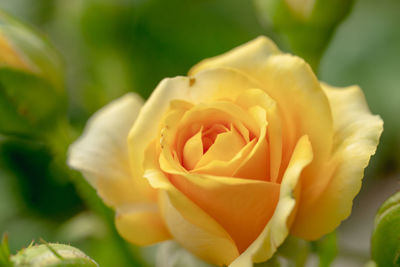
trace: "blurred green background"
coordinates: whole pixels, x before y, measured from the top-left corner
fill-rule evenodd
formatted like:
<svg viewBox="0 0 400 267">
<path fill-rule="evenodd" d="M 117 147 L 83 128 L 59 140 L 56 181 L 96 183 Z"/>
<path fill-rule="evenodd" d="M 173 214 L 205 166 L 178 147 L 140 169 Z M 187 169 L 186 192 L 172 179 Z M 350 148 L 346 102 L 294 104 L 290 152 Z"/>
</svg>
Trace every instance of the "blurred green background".
<svg viewBox="0 0 400 267">
<path fill-rule="evenodd" d="M 0 8 L 34 28 L 53 44 L 59 55 L 49 55 L 62 60 L 56 67 L 66 71 L 59 89 L 55 89 L 51 79 L 22 74 L 8 69 L 0 68 L 0 105 L 6 105 L 4 95 L 14 86 L 19 86 L 41 106 L 47 107 L 46 112 L 29 106 L 38 119 L 27 125 L 0 109 L 0 214 L 0 233 L 8 232 L 12 252 L 41 237 L 49 241 L 69 243 L 81 249 L 103 266 L 152 266 L 154 248 L 140 249 L 128 245 L 117 235 L 113 225 L 113 212 L 105 207 L 78 173 L 69 170 L 65 163 L 67 147 L 80 133 L 91 114 L 110 101 L 130 91 L 136 91 L 146 99 L 162 78 L 186 74 L 190 67 L 202 59 L 217 55 L 261 35 L 268 35 L 285 51 L 291 51 L 290 45 L 268 21 L 258 1 L 222 0 L 19 0 L 0 0 Z M 333 266 L 359 266 L 369 259 L 369 245 L 374 216 L 380 204 L 392 193 L 400 190 L 400 27 L 400 0 L 357 0 L 349 14 L 334 33 L 321 59 L 318 76 L 322 80 L 336 86 L 360 85 L 363 89 L 372 112 L 384 118 L 385 128 L 378 151 L 367 170 L 362 191 L 356 199 L 353 214 L 340 227 L 338 237 L 338 256 Z M 12 118 L 16 125 L 11 125 L 7 118 Z M 53 75 L 50 68 L 44 75 Z M 310 266 L 317 264 L 311 257 Z M 15 116 L 24 112 L 18 110 Z"/>
</svg>

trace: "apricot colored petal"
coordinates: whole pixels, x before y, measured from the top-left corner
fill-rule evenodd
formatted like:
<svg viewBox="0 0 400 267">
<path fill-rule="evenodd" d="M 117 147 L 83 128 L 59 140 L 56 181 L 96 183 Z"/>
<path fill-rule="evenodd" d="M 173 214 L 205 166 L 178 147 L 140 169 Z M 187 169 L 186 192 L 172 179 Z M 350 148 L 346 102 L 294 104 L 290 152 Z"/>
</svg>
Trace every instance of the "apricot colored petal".
<svg viewBox="0 0 400 267">
<path fill-rule="evenodd" d="M 207 152 L 205 153 L 196 166 L 196 169 L 206 165 L 214 160 L 229 161 L 234 158 L 237 153 L 245 146 L 244 140 L 234 128 L 230 131 L 226 132 L 217 135 L 215 142 L 211 146 Z"/>
<path fill-rule="evenodd" d="M 149 245 L 166 240 L 170 239 L 171 237 L 162 219 L 157 203 L 144 203 L 140 204 L 136 204 L 132 206 L 119 207 L 116 211 L 116 217 L 115 219 L 116 227 L 121 236 L 133 244 L 144 246 L 145 245 Z"/>
<path fill-rule="evenodd" d="M 224 66 L 241 69 L 252 69 L 255 65 L 262 64 L 263 61 L 272 55 L 281 53 L 275 44 L 269 39 L 263 36 L 257 38 L 230 51 L 226 53 L 212 58 L 206 59 L 202 61 L 197 64 L 190 70 L 189 75 L 192 76 L 201 71 L 207 69 Z"/>
<path fill-rule="evenodd" d="M 202 134 L 201 129 L 200 131 L 189 139 L 184 146 L 183 151 L 183 163 L 186 169 L 191 170 L 189 169 L 193 169 L 203 156 L 203 151 Z"/>
<path fill-rule="evenodd" d="M 143 173 L 144 150 L 149 143 L 156 138 L 160 126 L 156 123 L 148 123 L 161 121 L 172 100 L 185 100 L 195 104 L 202 102 L 206 103 L 216 99 L 235 99 L 237 95 L 247 89 L 256 87 L 245 75 L 237 71 L 224 68 L 203 71 L 192 78 L 184 77 L 178 77 L 165 79 L 159 84 L 141 110 L 136 121 L 129 134 L 128 140 L 131 165 L 134 177 L 142 177 Z"/>
<path fill-rule="evenodd" d="M 375 153 L 383 127 L 383 122 L 379 116 L 372 115 L 369 110 L 361 89 L 357 86 L 353 86 L 345 88 L 333 88 L 323 83 L 323 87 L 328 97 L 332 109 L 335 129 L 334 151 L 332 159 L 330 163 L 332 171 L 328 174 L 330 181 L 328 185 L 322 188 L 314 187 L 307 188 L 302 191 L 302 200 L 293 226 L 292 233 L 300 237 L 307 239 L 316 239 L 334 229 L 346 218 L 350 215 L 353 200 L 360 189 L 365 166 L 367 166 L 371 156 Z M 312 197 L 318 195 L 317 199 Z"/>
<path fill-rule="evenodd" d="M 145 179 L 137 180 L 133 179 L 131 173 L 127 148 L 127 137 L 130 129 L 134 123 L 142 105 L 142 100 L 137 95 L 130 93 L 119 99 L 115 100 L 94 114 L 89 120 L 82 136 L 69 147 L 68 162 L 69 166 L 82 172 L 91 185 L 96 188 L 98 193 L 108 205 L 114 206 L 114 207 L 135 202 L 149 201 L 154 193 L 148 183 Z"/>
<path fill-rule="evenodd" d="M 268 136 L 270 152 L 269 159 L 270 157 L 270 180 L 273 182 L 280 182 L 280 178 L 279 175 L 282 158 L 282 150 L 283 146 L 282 133 L 282 124 L 281 119 L 277 105 L 271 105 L 267 110 L 268 132 Z"/>
<path fill-rule="evenodd" d="M 279 184 L 262 181 L 236 178 L 192 173 L 185 173 L 172 169 L 165 169 L 161 166 L 162 171 L 169 174 L 169 180 L 178 190 L 184 194 L 198 206 L 218 222 L 230 235 L 235 242 L 240 252 L 245 250 L 251 242 L 255 240 L 272 215 L 276 205 L 279 195 Z"/>
<path fill-rule="evenodd" d="M 258 139 L 252 151 L 245 157 L 236 170 L 233 175 L 235 177 L 251 179 L 258 180 L 268 180 L 268 174 L 267 172 L 269 168 L 268 151 L 268 143 L 266 138 L 267 126 L 266 115 L 266 111 L 262 108 L 258 106 L 249 108 L 249 113 L 258 118 L 256 120 L 260 125 L 260 131 Z"/>
<path fill-rule="evenodd" d="M 233 176 L 233 175 L 239 167 L 241 163 L 254 148 L 257 140 L 254 139 L 248 143 L 229 161 L 214 160 L 203 167 L 195 169 L 191 171 L 192 173 L 203 174 L 210 174 L 218 176 Z M 166 167 L 166 163 L 162 165 Z M 254 176 L 256 178 L 260 176 Z"/>
<path fill-rule="evenodd" d="M 278 181 L 278 176 L 282 158 L 282 134 L 281 119 L 278 108 L 274 100 L 267 95 L 265 91 L 258 89 L 252 89 L 248 90 L 238 97 L 237 101 L 235 102 L 244 108 L 248 109 L 255 105 L 262 107 L 266 110 L 266 119 L 265 119 L 268 123 L 268 128 L 267 135 L 269 142 L 269 158 L 270 180 L 274 182 Z"/>
<path fill-rule="evenodd" d="M 249 267 L 253 266 L 253 262 L 262 262 L 270 259 L 279 246 L 283 243 L 289 232 L 289 218 L 292 214 L 295 208 L 296 202 L 295 191 L 301 174 L 304 169 L 313 160 L 313 154 L 311 144 L 307 136 L 303 136 L 298 141 L 291 158 L 288 166 L 284 174 L 281 185 L 279 199 L 276 208 L 272 217 L 259 236 L 236 260 L 229 265 L 229 267 Z"/>
<path fill-rule="evenodd" d="M 229 235 L 217 222 L 172 185 L 160 170 L 147 168 L 144 174 L 154 188 L 158 188 L 160 193 L 160 206 L 163 218 L 169 231 L 177 242 L 194 254 L 206 261 L 220 266 L 228 264 L 238 257 L 239 253 L 234 242 Z"/>
</svg>

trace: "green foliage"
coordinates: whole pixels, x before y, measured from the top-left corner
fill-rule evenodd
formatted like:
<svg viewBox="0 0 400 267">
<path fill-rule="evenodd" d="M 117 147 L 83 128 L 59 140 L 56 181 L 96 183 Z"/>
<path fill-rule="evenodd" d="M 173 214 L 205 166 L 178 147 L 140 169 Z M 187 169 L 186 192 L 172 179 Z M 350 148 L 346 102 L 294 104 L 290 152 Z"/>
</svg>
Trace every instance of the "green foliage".
<svg viewBox="0 0 400 267">
<path fill-rule="evenodd" d="M 334 260 L 338 252 L 337 249 L 337 236 L 335 231 L 333 232 L 328 234 L 324 236 L 324 237 L 317 241 L 313 242 L 313 248 L 314 250 L 317 254 L 319 258 L 319 266 L 322 267 L 329 267 Z"/>
<path fill-rule="evenodd" d="M 371 249 L 372 259 L 376 262 L 379 267 L 390 266 L 400 266 L 400 192 L 397 192 L 383 203 L 378 212 L 375 219 L 375 225 L 372 237 L 372 245 Z"/>
</svg>

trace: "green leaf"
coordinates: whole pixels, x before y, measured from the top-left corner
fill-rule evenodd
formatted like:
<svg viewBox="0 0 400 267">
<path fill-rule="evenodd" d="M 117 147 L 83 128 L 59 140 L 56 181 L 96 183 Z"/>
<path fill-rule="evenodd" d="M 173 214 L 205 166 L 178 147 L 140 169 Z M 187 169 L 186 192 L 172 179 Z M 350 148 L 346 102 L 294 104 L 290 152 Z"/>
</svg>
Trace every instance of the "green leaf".
<svg viewBox="0 0 400 267">
<path fill-rule="evenodd" d="M 380 208 L 376 216 L 374 229 L 372 237 L 372 245 L 371 250 L 372 258 L 378 266 L 400 266 L 400 192 L 398 192 L 386 200 Z"/>
<path fill-rule="evenodd" d="M 329 267 L 334 260 L 338 252 L 337 249 L 337 239 L 336 232 L 334 231 L 324 236 L 324 237 L 317 241 L 313 242 L 313 248 L 314 250 L 317 254 L 319 258 L 319 266 L 322 267 Z"/>
</svg>

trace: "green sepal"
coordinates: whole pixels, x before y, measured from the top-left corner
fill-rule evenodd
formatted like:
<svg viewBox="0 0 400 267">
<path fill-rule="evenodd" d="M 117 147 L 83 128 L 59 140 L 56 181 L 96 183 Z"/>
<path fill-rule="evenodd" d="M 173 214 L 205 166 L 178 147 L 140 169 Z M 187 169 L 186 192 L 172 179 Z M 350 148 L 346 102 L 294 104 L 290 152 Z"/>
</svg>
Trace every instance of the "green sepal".
<svg viewBox="0 0 400 267">
<path fill-rule="evenodd" d="M 10 252 L 8 242 L 8 238 L 7 234 L 4 234 L 2 240 L 2 241 L 0 244 L 0 266 L 7 267 L 13 267 L 13 264 L 10 259 Z"/>
</svg>

